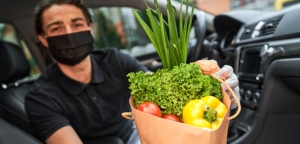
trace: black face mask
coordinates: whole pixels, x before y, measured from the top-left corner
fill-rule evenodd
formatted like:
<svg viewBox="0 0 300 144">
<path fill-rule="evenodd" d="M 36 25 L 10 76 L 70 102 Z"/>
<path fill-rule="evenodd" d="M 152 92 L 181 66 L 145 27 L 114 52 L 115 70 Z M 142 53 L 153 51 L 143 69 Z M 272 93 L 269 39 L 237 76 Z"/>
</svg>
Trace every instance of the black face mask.
<svg viewBox="0 0 300 144">
<path fill-rule="evenodd" d="M 50 37 L 47 38 L 47 40 L 50 52 L 55 59 L 59 62 L 68 65 L 76 65 L 89 55 L 93 48 L 93 38 L 90 32 L 91 31 L 82 31 L 84 32 L 79 32 Z"/>
</svg>

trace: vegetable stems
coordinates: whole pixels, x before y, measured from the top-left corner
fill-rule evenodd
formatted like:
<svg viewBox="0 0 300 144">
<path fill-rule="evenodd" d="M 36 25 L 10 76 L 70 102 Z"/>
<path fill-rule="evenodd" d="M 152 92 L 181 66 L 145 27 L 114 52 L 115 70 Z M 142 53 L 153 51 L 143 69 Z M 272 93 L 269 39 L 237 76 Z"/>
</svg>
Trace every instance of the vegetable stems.
<svg viewBox="0 0 300 144">
<path fill-rule="evenodd" d="M 188 11 L 189 7 L 188 4 L 188 0 L 185 0 L 186 6 L 185 15 L 183 15 L 182 7 L 184 3 L 184 0 L 182 0 L 179 13 L 179 27 L 177 27 L 176 14 L 176 8 L 172 5 L 171 0 L 167 0 L 167 20 L 166 22 L 158 4 L 158 0 L 154 0 L 155 9 L 153 9 L 147 5 L 146 0 L 145 2 L 147 7 L 146 10 L 147 17 L 150 23 L 151 24 L 147 24 L 138 11 L 139 10 L 133 10 L 133 12 L 138 21 L 141 25 L 150 40 L 154 46 L 161 60 L 164 69 L 171 69 L 175 66 L 179 66 L 181 62 L 182 63 L 186 63 L 188 47 L 188 38 L 190 34 L 190 31 L 193 18 L 194 8 L 194 2 L 192 8 L 191 17 L 188 17 Z"/>
</svg>

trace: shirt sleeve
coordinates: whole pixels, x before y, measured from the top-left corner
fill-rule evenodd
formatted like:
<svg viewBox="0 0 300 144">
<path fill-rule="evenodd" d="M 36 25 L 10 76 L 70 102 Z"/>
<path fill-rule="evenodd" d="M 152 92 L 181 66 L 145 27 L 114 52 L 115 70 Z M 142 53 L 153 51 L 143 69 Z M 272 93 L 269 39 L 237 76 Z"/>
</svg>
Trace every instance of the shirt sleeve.
<svg viewBox="0 0 300 144">
<path fill-rule="evenodd" d="M 70 125 L 67 119 L 57 108 L 51 100 L 50 98 L 44 97 L 37 95 L 34 93 L 30 93 L 26 95 L 25 103 L 25 107 L 30 123 L 31 126 L 33 130 L 38 136 L 40 139 L 44 141 L 56 131 L 61 128 L 65 126 Z"/>
</svg>

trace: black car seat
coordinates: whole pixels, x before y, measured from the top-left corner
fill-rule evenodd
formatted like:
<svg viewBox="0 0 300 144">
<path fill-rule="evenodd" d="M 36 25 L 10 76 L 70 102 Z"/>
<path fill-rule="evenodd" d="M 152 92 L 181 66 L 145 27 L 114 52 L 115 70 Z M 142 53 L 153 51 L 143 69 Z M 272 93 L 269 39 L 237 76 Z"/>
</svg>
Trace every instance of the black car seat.
<svg viewBox="0 0 300 144">
<path fill-rule="evenodd" d="M 5 119 L 0 118 L 0 143 L 3 144 L 44 144 L 37 139 L 31 135 L 24 131 L 18 128 L 4 120 Z"/>
<path fill-rule="evenodd" d="M 30 89 L 33 83 L 33 79 L 25 79 L 29 74 L 30 70 L 30 66 L 21 48 L 14 44 L 2 41 L 0 41 L 0 85 L 1 83 L 0 92 L 0 108 L 1 110 L 0 117 L 19 128 L 31 134 L 31 129 L 29 123 L 29 121 L 26 115 L 24 104 L 25 96 Z M 1 129 L 2 125 L 0 128 Z"/>
</svg>

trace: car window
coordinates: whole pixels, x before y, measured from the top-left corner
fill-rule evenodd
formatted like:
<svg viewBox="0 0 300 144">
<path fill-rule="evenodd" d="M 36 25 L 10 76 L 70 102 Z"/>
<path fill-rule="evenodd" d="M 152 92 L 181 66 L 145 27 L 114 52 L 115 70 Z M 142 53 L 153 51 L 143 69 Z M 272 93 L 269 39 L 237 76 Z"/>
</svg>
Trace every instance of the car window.
<svg viewBox="0 0 300 144">
<path fill-rule="evenodd" d="M 216 15 L 226 12 L 236 10 L 251 10 L 270 11 L 277 11 L 296 4 L 300 2 L 299 0 L 199 0 L 201 1 L 197 1 L 197 7 L 209 13 Z"/>
<path fill-rule="evenodd" d="M 134 8 L 126 7 L 102 7 L 90 9 L 91 14 L 92 12 L 94 23 L 93 27 L 94 31 L 94 40 L 95 38 L 94 45 L 95 49 L 99 49 L 107 47 L 112 47 L 117 48 L 131 55 L 136 57 L 156 52 L 155 49 L 149 40 L 147 36 L 142 28 L 136 19 L 132 11 Z M 191 31 L 191 39 L 195 38 L 195 34 Z"/>
<path fill-rule="evenodd" d="M 149 44 L 149 40 L 137 22 L 132 12 L 132 8 L 124 7 L 102 7 L 98 8 L 91 9 L 94 20 L 94 27 L 93 25 L 94 33 L 94 40 L 95 38 L 94 45 L 95 49 L 99 49 L 108 47 L 112 47 L 120 49 L 125 52 L 133 56 L 140 56 L 138 55 L 154 52 L 155 50 L 151 44 Z"/>
<path fill-rule="evenodd" d="M 28 48 L 22 39 L 21 39 L 13 25 L 5 23 L 0 23 L 0 40 L 3 41 L 9 42 L 17 45 L 22 48 L 23 51 L 29 63 L 31 68 L 30 75 L 31 77 L 36 76 L 40 74 L 40 70 L 36 64 Z"/>
</svg>

